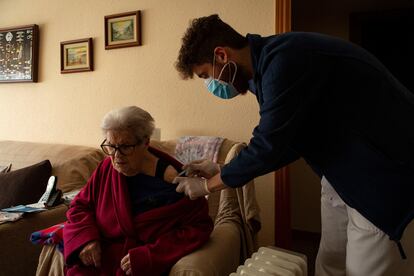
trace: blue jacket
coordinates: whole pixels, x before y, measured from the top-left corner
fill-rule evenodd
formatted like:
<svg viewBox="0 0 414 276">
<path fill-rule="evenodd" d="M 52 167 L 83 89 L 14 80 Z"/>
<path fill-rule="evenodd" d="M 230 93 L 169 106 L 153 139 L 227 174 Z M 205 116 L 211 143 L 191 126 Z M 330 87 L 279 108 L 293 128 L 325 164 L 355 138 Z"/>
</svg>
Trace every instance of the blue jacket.
<svg viewBox="0 0 414 276">
<path fill-rule="evenodd" d="M 396 241 L 400 240 L 404 229 L 414 216 L 414 95 L 409 91 L 373 56 L 361 48 L 343 40 L 315 33 L 292 33 L 263 37 L 256 35 L 247 35 L 251 53 L 252 63 L 254 71 L 254 89 L 260 108 L 260 122 L 253 132 L 253 136 L 248 146 L 230 163 L 222 169 L 221 176 L 225 184 L 231 187 L 238 187 L 256 177 L 280 168 L 302 156 L 319 175 L 324 175 L 346 203 L 357 210 L 366 218 Z"/>
</svg>

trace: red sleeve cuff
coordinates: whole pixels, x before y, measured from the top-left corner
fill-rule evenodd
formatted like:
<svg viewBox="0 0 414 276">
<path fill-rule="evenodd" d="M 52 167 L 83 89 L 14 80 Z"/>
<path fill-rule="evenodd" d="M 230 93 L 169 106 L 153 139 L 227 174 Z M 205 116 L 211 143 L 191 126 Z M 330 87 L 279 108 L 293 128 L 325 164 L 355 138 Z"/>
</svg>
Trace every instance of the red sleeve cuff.
<svg viewBox="0 0 414 276">
<path fill-rule="evenodd" d="M 71 263 L 78 257 L 77 255 L 84 246 L 85 245 L 89 242 L 95 240 L 100 240 L 100 236 L 98 231 L 94 228 L 90 228 L 83 231 L 81 231 L 75 236 L 71 239 L 67 241 L 65 239 L 64 242 L 64 254 L 66 263 L 70 264 Z"/>
<path fill-rule="evenodd" d="M 151 276 L 153 272 L 153 266 L 150 253 L 148 248 L 145 246 L 140 246 L 129 250 L 129 252 L 131 265 L 132 275 L 147 275 Z"/>
</svg>

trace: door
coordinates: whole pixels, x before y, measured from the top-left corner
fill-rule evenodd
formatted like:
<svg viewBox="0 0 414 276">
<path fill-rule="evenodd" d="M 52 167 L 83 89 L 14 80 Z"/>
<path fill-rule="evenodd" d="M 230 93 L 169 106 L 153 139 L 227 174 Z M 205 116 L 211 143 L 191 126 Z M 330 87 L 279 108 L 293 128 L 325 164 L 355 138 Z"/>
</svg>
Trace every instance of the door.
<svg viewBox="0 0 414 276">
<path fill-rule="evenodd" d="M 275 245 L 286 249 L 290 249 L 292 244 L 291 223 L 290 196 L 289 169 L 287 165 L 286 167 L 280 169 L 274 173 L 275 181 L 275 193 L 274 197 L 275 201 Z M 291 31 L 291 0 L 275 0 L 275 32 L 278 34 Z"/>
</svg>

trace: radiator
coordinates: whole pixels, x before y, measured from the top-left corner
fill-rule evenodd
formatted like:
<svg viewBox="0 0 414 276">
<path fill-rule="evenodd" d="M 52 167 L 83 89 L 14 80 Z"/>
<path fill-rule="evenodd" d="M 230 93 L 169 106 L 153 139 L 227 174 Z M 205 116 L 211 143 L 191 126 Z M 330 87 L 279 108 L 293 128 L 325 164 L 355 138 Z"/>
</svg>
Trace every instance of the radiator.
<svg viewBox="0 0 414 276">
<path fill-rule="evenodd" d="M 241 275 L 248 276 L 307 276 L 307 259 L 305 255 L 298 253 L 274 247 L 261 247 L 258 251 L 252 254 L 252 256 L 245 261 L 244 265 L 239 266 L 236 272 L 229 275 L 231 276 Z"/>
</svg>

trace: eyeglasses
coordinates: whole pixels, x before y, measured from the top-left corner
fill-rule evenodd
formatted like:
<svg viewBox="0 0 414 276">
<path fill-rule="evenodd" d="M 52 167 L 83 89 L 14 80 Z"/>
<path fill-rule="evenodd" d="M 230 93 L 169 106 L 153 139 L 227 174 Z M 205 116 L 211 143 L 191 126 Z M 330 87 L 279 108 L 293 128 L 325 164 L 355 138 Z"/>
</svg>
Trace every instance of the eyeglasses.
<svg viewBox="0 0 414 276">
<path fill-rule="evenodd" d="M 120 145 L 104 144 L 106 143 L 106 139 L 105 139 L 100 146 L 104 153 L 113 157 L 118 149 L 119 153 L 126 156 L 131 155 L 134 151 L 135 147 L 141 143 L 139 142 L 135 144 L 131 145 L 126 144 Z"/>
</svg>

